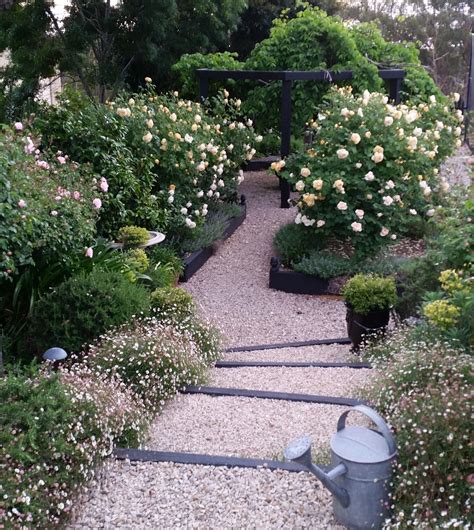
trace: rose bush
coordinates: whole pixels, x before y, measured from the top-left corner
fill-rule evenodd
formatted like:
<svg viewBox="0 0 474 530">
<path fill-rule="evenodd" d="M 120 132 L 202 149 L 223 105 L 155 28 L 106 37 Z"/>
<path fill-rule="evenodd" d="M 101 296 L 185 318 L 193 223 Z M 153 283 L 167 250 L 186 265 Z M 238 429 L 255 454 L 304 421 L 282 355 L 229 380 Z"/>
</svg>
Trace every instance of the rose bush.
<svg viewBox="0 0 474 530">
<path fill-rule="evenodd" d="M 332 236 L 342 239 L 349 238 L 357 254 L 366 255 L 374 252 L 389 241 L 396 239 L 398 234 L 411 219 L 431 217 L 440 196 L 449 189 L 448 183 L 437 175 L 440 162 L 460 143 L 462 114 L 453 112 L 444 102 L 438 102 L 434 96 L 428 102 L 414 106 L 389 104 L 385 95 L 365 91 L 361 97 L 354 97 L 350 88 L 332 89 L 326 101 L 326 107 L 311 124 L 314 134 L 313 144 L 305 151 L 290 156 L 287 160 L 274 163 L 271 168 L 291 183 L 299 194 L 299 198 L 295 201 L 298 211 L 295 221 L 314 233 L 314 237 L 322 239 Z"/>
<path fill-rule="evenodd" d="M 98 179 L 105 178 L 107 182 L 107 192 L 102 198 L 102 207 L 98 228 L 99 234 L 114 238 L 119 228 L 125 225 L 135 225 L 166 232 L 170 229 L 187 232 L 202 224 L 210 203 L 235 197 L 237 187 L 243 176 L 237 172 L 240 165 L 254 155 L 255 136 L 251 123 L 238 118 L 239 100 L 229 100 L 227 92 L 214 99 L 212 107 L 204 108 L 201 104 L 178 98 L 178 93 L 158 96 L 151 82 L 147 82 L 146 88 L 138 94 L 123 94 L 105 106 L 98 107 L 78 94 L 68 94 L 59 106 L 48 109 L 34 122 L 42 134 L 44 144 L 58 149 L 67 150 L 73 160 L 91 163 Z"/>
</svg>

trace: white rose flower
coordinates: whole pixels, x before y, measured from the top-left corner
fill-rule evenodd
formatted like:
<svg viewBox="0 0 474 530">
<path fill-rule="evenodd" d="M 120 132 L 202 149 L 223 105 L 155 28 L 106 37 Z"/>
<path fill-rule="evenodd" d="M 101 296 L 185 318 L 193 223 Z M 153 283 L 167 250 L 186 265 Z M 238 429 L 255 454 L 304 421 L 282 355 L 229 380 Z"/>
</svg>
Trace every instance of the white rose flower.
<svg viewBox="0 0 474 530">
<path fill-rule="evenodd" d="M 188 208 L 191 208 L 192 204 L 189 200 L 186 204 L 187 209 Z"/>
<path fill-rule="evenodd" d="M 434 216 L 435 212 L 435 210 L 433 209 L 429 209 L 426 213 L 427 216 L 430 217 Z"/>
<path fill-rule="evenodd" d="M 296 225 L 297 224 L 301 224 L 302 220 L 302 214 L 300 213 L 298 213 L 294 221 Z"/>
<path fill-rule="evenodd" d="M 322 189 L 323 185 L 323 180 L 321 179 L 317 179 L 315 180 L 314 180 L 312 185 L 315 190 L 319 191 Z"/>
<path fill-rule="evenodd" d="M 173 114 L 170 114 L 170 117 L 171 121 L 176 122 L 177 120 L 177 115 L 175 113 L 171 113 Z"/>
<path fill-rule="evenodd" d="M 374 172 L 370 171 L 364 176 L 364 180 L 365 180 L 369 182 L 373 181 L 375 178 Z"/>
<path fill-rule="evenodd" d="M 393 189 L 395 187 L 395 183 L 391 180 L 387 181 L 387 182 L 385 186 L 385 189 Z"/>
<path fill-rule="evenodd" d="M 217 183 L 218 186 L 220 187 L 224 187 L 225 184 L 223 180 L 221 179 L 219 179 Z"/>
<path fill-rule="evenodd" d="M 351 227 L 354 232 L 361 232 L 362 230 L 362 224 L 358 222 L 353 222 L 352 224 L 351 222 Z"/>
<path fill-rule="evenodd" d="M 151 132 L 147 132 L 142 138 L 145 143 L 148 143 L 152 141 L 153 135 L 152 136 Z"/>
<path fill-rule="evenodd" d="M 171 204 L 174 202 L 174 195 L 169 195 L 168 199 L 168 203 Z"/>
<path fill-rule="evenodd" d="M 413 135 L 416 137 L 420 137 L 423 132 L 423 130 L 421 128 L 417 127 L 413 130 Z"/>
<path fill-rule="evenodd" d="M 303 167 L 300 172 L 300 175 L 304 178 L 306 178 L 310 176 L 311 172 L 308 167 Z"/>
<path fill-rule="evenodd" d="M 338 210 L 343 211 L 347 210 L 348 207 L 346 202 L 340 201 L 336 206 Z"/>
<path fill-rule="evenodd" d="M 369 139 L 370 137 L 371 139 L 371 133 L 370 131 L 366 131 L 364 134 L 365 137 Z"/>
<path fill-rule="evenodd" d="M 190 143 L 194 142 L 193 141 L 193 137 L 191 135 L 187 134 L 185 134 L 185 138 L 184 136 L 185 142 Z"/>
<path fill-rule="evenodd" d="M 200 190 L 201 191 L 197 192 L 196 196 L 199 198 L 202 198 L 204 195 L 204 191 Z"/>
<path fill-rule="evenodd" d="M 316 226 L 319 228 L 323 227 L 326 223 L 324 220 L 319 220 L 316 222 Z"/>
<path fill-rule="evenodd" d="M 363 218 L 365 214 L 364 210 L 360 209 L 356 209 L 355 212 L 356 216 L 360 219 L 362 219 Z"/>
<path fill-rule="evenodd" d="M 295 185 L 295 189 L 300 192 L 304 190 L 305 186 L 304 182 L 302 180 L 298 180 Z"/>
<path fill-rule="evenodd" d="M 186 215 L 188 213 L 188 209 L 184 207 L 182 207 L 180 211 L 181 214 Z"/>
<path fill-rule="evenodd" d="M 154 123 L 152 119 L 148 119 L 147 121 L 146 119 L 146 124 L 149 129 L 151 129 L 154 125 Z"/>
<path fill-rule="evenodd" d="M 377 152 L 373 154 L 371 158 L 375 163 L 379 163 L 383 161 L 384 157 L 384 156 L 383 152 Z"/>
<path fill-rule="evenodd" d="M 195 228 L 196 227 L 196 223 L 189 218 L 186 218 L 185 222 L 187 226 L 191 229 Z"/>
<path fill-rule="evenodd" d="M 430 95 L 429 98 L 430 103 L 435 104 L 436 102 L 436 97 L 434 95 Z"/>
<path fill-rule="evenodd" d="M 255 140 L 258 144 L 259 143 L 263 141 L 263 137 L 262 135 L 257 135 L 259 136 L 256 136 Z"/>
<path fill-rule="evenodd" d="M 410 209 L 409 212 L 410 214 L 415 216 L 416 214 L 417 216 L 417 211 L 414 209 Z"/>
<path fill-rule="evenodd" d="M 388 235 L 389 233 L 389 229 L 385 228 L 387 227 L 382 227 L 381 231 L 380 232 L 380 236 L 384 237 Z"/>
<path fill-rule="evenodd" d="M 390 127 L 393 123 L 393 118 L 390 116 L 386 116 L 384 120 L 384 125 L 388 127 L 389 125 Z"/>
<path fill-rule="evenodd" d="M 460 136 L 462 132 L 462 131 L 461 127 L 457 126 L 454 130 L 454 135 L 456 136 Z"/>
<path fill-rule="evenodd" d="M 337 150 L 336 153 L 338 157 L 338 158 L 342 160 L 347 158 L 349 156 L 349 152 L 345 149 L 343 148 L 341 148 Z"/>
<path fill-rule="evenodd" d="M 383 198 L 383 202 L 385 206 L 389 206 L 393 204 L 394 201 L 392 197 L 388 196 L 384 196 Z"/>
<path fill-rule="evenodd" d="M 353 143 L 357 145 L 361 140 L 361 136 L 357 133 L 352 133 L 350 139 Z"/>
</svg>

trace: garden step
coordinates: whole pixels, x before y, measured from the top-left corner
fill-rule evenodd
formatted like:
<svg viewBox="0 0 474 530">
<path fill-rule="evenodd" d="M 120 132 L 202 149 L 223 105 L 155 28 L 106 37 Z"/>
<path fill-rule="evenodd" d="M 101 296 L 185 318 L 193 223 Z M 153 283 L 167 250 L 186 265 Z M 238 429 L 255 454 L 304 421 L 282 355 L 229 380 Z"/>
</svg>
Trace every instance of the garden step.
<svg viewBox="0 0 474 530">
<path fill-rule="evenodd" d="M 326 396 L 333 398 L 355 398 L 360 390 L 369 384 L 376 372 L 366 368 L 353 369 L 348 367 L 325 368 L 319 367 L 299 367 L 271 366 L 269 367 L 243 367 L 224 369 L 215 369 L 210 372 L 209 386 L 214 387 L 223 387 L 229 389 L 238 389 L 248 391 L 261 391 L 273 393 L 289 393 L 289 399 L 296 400 L 298 396 L 311 398 Z"/>
<path fill-rule="evenodd" d="M 145 444 L 147 449 L 163 451 L 201 453 L 213 455 L 223 455 L 250 458 L 258 458 L 283 460 L 283 450 L 292 439 L 305 435 L 312 436 L 315 460 L 321 461 L 321 450 L 327 452 L 331 433 L 335 432 L 338 418 L 349 407 L 345 405 L 321 404 L 313 402 L 293 401 L 281 399 L 259 399 L 231 395 L 223 396 L 200 394 L 180 395 L 165 406 L 161 415 L 156 418 L 149 431 L 149 438 Z"/>
<path fill-rule="evenodd" d="M 314 362 L 310 361 L 304 362 L 278 361 L 217 361 L 214 365 L 215 368 L 232 368 L 255 367 L 275 367 L 298 368 L 306 367 L 325 368 L 341 368 L 364 369 L 371 369 L 372 367 L 370 363 L 356 362 Z"/>
<path fill-rule="evenodd" d="M 316 339 L 302 341 L 277 343 L 271 344 L 261 344 L 242 346 L 233 346 L 226 349 L 225 352 L 233 353 L 234 352 L 260 351 L 265 350 L 270 350 L 314 346 L 338 344 L 346 345 L 351 343 L 350 339 L 346 337 L 342 337 L 340 338 Z"/>
<path fill-rule="evenodd" d="M 221 361 L 248 362 L 309 362 L 332 363 L 338 362 L 343 363 L 356 363 L 360 362 L 360 358 L 350 352 L 350 345 L 340 344 L 332 344 L 330 345 L 320 345 L 301 347 L 291 347 L 251 351 L 224 351 L 221 357 Z"/>
<path fill-rule="evenodd" d="M 292 401 L 310 403 L 320 403 L 324 404 L 353 406 L 365 403 L 360 400 L 351 398 L 331 396 L 308 394 L 268 391 L 255 390 L 251 389 L 241 388 L 212 387 L 206 386 L 189 386 L 181 393 L 186 394 L 205 394 L 215 396 L 248 397 L 253 398 Z"/>
<path fill-rule="evenodd" d="M 330 493 L 309 473 L 293 473 L 282 470 L 233 468 L 169 463 L 115 461 L 109 464 L 106 479 L 94 487 L 93 495 L 88 496 L 87 505 L 68 526 L 69 530 L 84 530 L 94 528 L 142 529 L 147 528 L 217 528 L 225 530 L 240 528 L 299 528 L 344 530 L 333 519 Z"/>
</svg>

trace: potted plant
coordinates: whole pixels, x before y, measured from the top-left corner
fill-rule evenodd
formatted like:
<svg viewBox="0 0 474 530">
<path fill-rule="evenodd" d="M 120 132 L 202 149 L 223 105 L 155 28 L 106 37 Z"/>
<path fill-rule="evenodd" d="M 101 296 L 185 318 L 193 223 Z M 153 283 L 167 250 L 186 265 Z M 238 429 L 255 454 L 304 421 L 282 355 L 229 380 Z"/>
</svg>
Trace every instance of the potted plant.
<svg viewBox="0 0 474 530">
<path fill-rule="evenodd" d="M 346 319 L 347 325 L 348 335 L 352 342 L 354 352 L 358 351 L 360 344 L 364 338 L 377 331 L 384 330 L 389 321 L 390 310 L 395 303 L 397 295 L 395 281 L 392 277 L 385 277 L 369 274 L 358 274 L 349 280 L 342 289 L 342 293 L 347 307 Z"/>
</svg>

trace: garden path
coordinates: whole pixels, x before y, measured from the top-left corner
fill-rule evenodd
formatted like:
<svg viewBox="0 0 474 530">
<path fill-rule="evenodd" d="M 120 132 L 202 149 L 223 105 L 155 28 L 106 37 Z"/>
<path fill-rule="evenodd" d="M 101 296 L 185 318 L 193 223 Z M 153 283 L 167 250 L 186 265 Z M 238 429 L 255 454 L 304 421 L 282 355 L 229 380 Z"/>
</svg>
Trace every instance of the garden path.
<svg viewBox="0 0 474 530">
<path fill-rule="evenodd" d="M 332 515 L 330 494 L 309 473 L 292 473 L 283 470 L 228 468 L 170 463 L 131 462 L 112 461 L 102 479 L 92 491 L 85 510 L 80 513 L 70 528 L 301 528 L 324 529 L 339 528 Z M 220 245 L 216 253 L 185 285 L 195 298 L 202 313 L 219 327 L 228 346 L 237 346 L 345 337 L 345 311 L 342 302 L 335 298 L 288 294 L 268 289 L 269 262 L 272 255 L 272 238 L 279 226 L 292 220 L 294 211 L 279 209 L 279 192 L 276 179 L 263 172 L 247 174 L 242 190 L 248 201 L 247 219 L 234 235 Z M 342 406 L 245 397 L 214 397 L 204 394 L 184 394 L 169 402 L 152 427 L 146 449 L 281 460 L 288 441 L 305 433 L 312 436 L 314 459 L 327 460 L 330 433 L 334 432 L 338 417 L 347 407 Z M 360 388 L 374 375 L 370 369 L 300 367 L 274 367 L 212 368 L 209 377 L 209 386 L 355 398 Z M 347 345 L 334 344 L 322 346 L 292 347 L 259 351 L 223 353 L 222 359 L 228 361 L 297 361 L 342 362 L 353 361 Z"/>
</svg>

